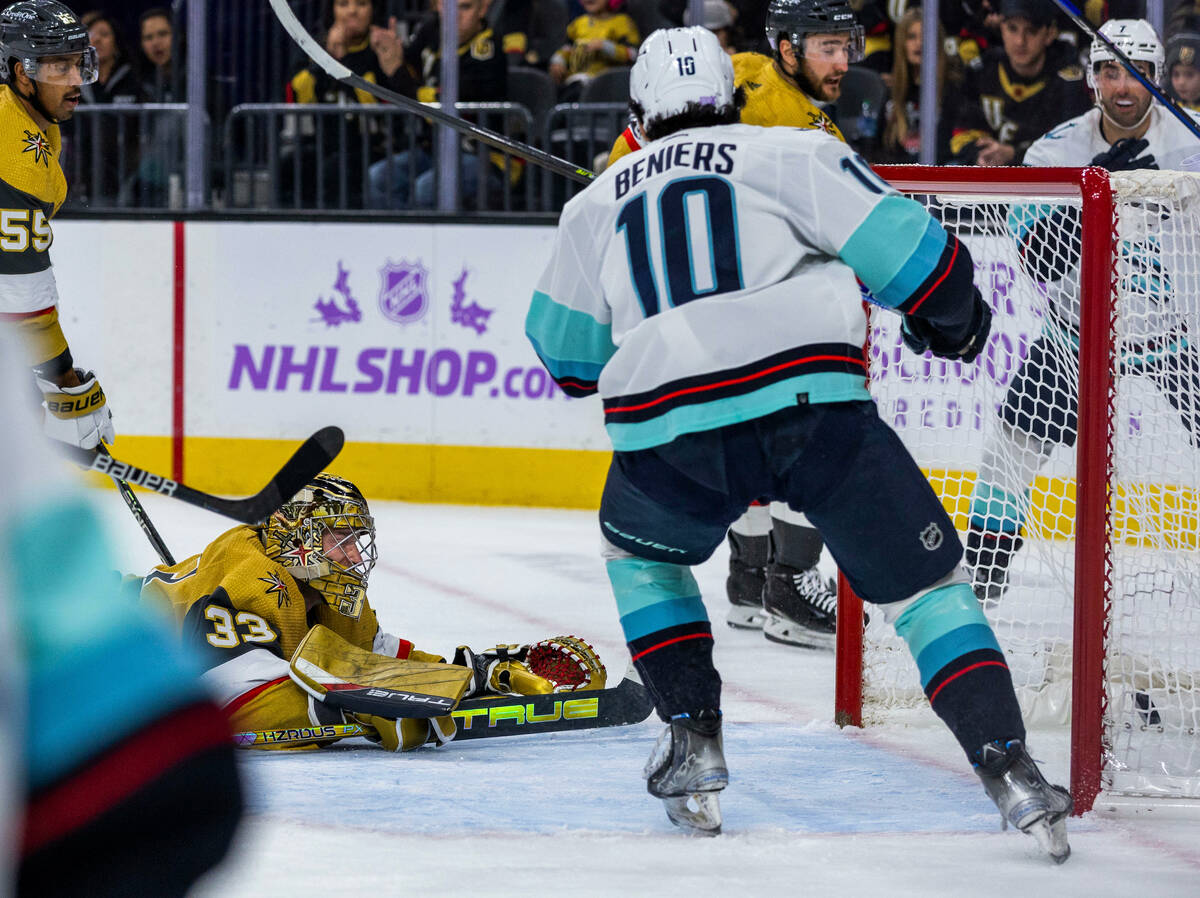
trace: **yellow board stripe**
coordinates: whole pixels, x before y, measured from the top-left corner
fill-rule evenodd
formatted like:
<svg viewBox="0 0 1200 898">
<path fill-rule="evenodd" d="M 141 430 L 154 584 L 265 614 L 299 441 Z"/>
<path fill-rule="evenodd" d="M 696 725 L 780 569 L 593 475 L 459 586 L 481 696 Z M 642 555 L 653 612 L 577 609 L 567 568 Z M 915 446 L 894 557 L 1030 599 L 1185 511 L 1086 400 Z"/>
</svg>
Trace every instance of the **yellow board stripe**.
<svg viewBox="0 0 1200 898">
<path fill-rule="evenodd" d="M 480 505 L 510 505 L 597 509 L 611 454 L 603 451 L 366 443 L 348 443 L 331 470 L 356 482 L 369 499 Z M 260 489 L 299 445 L 300 440 L 260 440 L 192 437 L 185 440 L 185 480 L 195 488 L 223 495 L 249 495 Z M 1163 535 L 1159 548 L 1200 549 L 1200 491 L 1188 487 L 1142 484 L 1118 489 L 1113 527 L 1125 543 L 1153 547 Z M 1028 533 L 1037 538 L 1072 538 L 1075 492 L 1073 479 L 1039 477 L 1034 485 Z M 958 530 L 965 531 L 976 474 L 965 470 L 931 469 L 924 471 Z M 168 437 L 121 436 L 113 448 L 117 456 L 156 473 L 170 472 L 171 445 Z M 100 475 L 89 475 L 98 486 L 107 480 Z"/>
</svg>

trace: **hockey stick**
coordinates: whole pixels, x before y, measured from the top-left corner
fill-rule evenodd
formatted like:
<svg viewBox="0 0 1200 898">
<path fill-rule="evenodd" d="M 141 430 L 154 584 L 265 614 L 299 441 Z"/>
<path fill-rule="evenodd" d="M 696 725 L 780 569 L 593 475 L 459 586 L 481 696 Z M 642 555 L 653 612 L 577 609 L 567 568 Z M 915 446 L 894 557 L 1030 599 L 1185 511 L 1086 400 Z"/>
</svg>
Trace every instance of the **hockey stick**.
<svg viewBox="0 0 1200 898">
<path fill-rule="evenodd" d="M 115 479 L 117 490 L 164 565 L 172 566 L 176 563 L 173 556 L 147 514 L 133 490 L 125 480 Z"/>
<path fill-rule="evenodd" d="M 258 523 L 275 511 L 329 464 L 340 453 L 345 437 L 339 427 L 330 426 L 317 431 L 304 442 L 288 461 L 256 495 L 243 499 L 227 499 L 200 491 L 165 477 L 149 472 L 95 449 L 89 450 L 63 443 L 58 444 L 61 451 L 82 467 L 107 475 L 118 481 L 147 489 L 248 524 Z"/>
<path fill-rule="evenodd" d="M 1082 12 L 1066 0 L 1052 0 L 1077 26 L 1094 40 L 1099 40 L 1109 48 L 1123 67 L 1174 115 L 1195 137 L 1200 138 L 1200 127 L 1184 109 L 1144 75 L 1121 49 L 1117 47 L 1110 39 L 1092 27 L 1083 16 Z"/>
<path fill-rule="evenodd" d="M 645 720 L 654 708 L 647 691 L 630 671 L 626 676 L 616 687 L 601 690 L 528 696 L 471 699 L 460 702 L 452 714 L 458 725 L 455 741 L 631 725 Z M 234 734 L 235 746 L 246 747 L 294 745 L 366 735 L 368 728 L 352 724 L 243 732 Z"/>
<path fill-rule="evenodd" d="M 446 112 L 436 106 L 424 104 L 365 79 L 332 57 L 308 32 L 294 14 L 286 0 L 268 0 L 280 24 L 311 60 L 321 67 L 329 76 L 345 85 L 464 133 L 496 149 L 521 157 L 527 161 L 582 183 L 590 182 L 596 177 L 591 171 L 525 143 L 517 141 Z"/>
</svg>

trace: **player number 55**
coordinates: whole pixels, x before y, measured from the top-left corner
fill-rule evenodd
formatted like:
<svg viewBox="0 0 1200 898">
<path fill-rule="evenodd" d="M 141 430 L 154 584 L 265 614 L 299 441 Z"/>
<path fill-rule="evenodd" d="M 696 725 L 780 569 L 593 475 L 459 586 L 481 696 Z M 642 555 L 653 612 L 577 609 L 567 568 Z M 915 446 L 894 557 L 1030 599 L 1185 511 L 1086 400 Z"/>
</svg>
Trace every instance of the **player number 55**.
<svg viewBox="0 0 1200 898">
<path fill-rule="evenodd" d="M 0 250 L 7 252 L 25 252 L 31 244 L 37 252 L 44 252 L 52 243 L 52 234 L 49 222 L 41 210 L 32 210 L 32 222 L 30 209 L 6 209 L 0 211 Z"/>
</svg>

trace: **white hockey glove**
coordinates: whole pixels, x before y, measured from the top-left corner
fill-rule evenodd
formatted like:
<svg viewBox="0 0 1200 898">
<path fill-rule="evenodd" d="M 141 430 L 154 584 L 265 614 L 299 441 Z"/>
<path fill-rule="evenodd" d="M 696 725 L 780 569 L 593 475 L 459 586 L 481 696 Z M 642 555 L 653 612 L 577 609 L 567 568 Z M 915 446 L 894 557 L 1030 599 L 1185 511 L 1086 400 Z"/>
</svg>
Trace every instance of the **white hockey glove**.
<svg viewBox="0 0 1200 898">
<path fill-rule="evenodd" d="M 107 443 L 114 441 L 115 433 L 105 395 L 93 373 L 74 369 L 80 382 L 79 386 L 60 386 L 40 377 L 35 378 L 44 398 L 44 428 L 47 435 L 53 439 L 87 449 L 95 448 L 102 440 Z"/>
</svg>

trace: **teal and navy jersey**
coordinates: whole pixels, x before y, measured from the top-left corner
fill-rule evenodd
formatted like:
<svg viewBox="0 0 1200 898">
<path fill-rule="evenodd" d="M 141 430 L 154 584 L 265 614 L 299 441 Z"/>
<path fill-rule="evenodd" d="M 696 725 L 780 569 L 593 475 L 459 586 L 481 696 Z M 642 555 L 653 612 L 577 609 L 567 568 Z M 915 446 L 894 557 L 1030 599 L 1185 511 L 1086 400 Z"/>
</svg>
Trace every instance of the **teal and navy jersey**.
<svg viewBox="0 0 1200 898">
<path fill-rule="evenodd" d="M 881 180 L 846 144 L 820 131 L 733 125 L 679 132 L 620 159 L 563 209 L 552 258 L 538 283 L 526 321 L 526 333 L 552 376 L 571 396 L 600 392 L 613 448 L 624 452 L 665 444 L 680 435 L 758 418 L 794 404 L 868 400 L 865 351 L 866 320 L 859 280 L 881 305 L 929 318 L 950 333 L 965 332 L 970 311 L 972 265 L 967 250 L 914 201 L 903 197 Z"/>
</svg>

